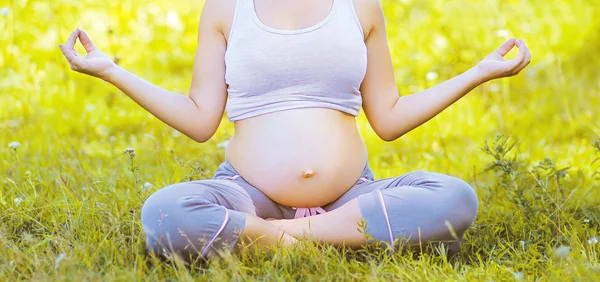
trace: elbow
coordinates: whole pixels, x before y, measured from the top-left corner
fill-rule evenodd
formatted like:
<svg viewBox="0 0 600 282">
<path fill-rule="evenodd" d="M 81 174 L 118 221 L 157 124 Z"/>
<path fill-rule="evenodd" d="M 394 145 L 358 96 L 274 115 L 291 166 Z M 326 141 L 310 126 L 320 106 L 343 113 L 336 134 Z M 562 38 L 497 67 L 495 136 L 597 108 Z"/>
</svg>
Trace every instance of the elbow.
<svg viewBox="0 0 600 282">
<path fill-rule="evenodd" d="M 188 135 L 191 139 L 199 143 L 204 143 L 208 141 L 212 138 L 213 134 L 197 134 L 193 135 Z"/>
<path fill-rule="evenodd" d="M 210 141 L 210 137 L 207 138 L 203 137 L 191 137 L 193 140 L 199 143 L 204 143 L 208 141 L 209 139 Z"/>
<path fill-rule="evenodd" d="M 193 140 L 199 143 L 204 143 L 208 141 L 213 137 L 216 132 L 218 128 L 220 123 L 220 119 L 214 119 L 212 120 L 208 120 L 203 122 L 195 123 L 189 130 L 187 136 Z"/>
<path fill-rule="evenodd" d="M 386 134 L 378 134 L 378 135 L 383 141 L 390 142 L 394 141 L 403 135 Z"/>
<path fill-rule="evenodd" d="M 204 143 L 210 140 L 214 134 L 216 132 L 200 131 L 195 131 L 197 132 L 192 132 L 188 134 L 184 134 L 193 140 L 199 143 Z"/>
<path fill-rule="evenodd" d="M 382 141 L 390 142 L 394 141 L 404 135 L 404 133 L 399 131 L 397 132 L 395 132 L 392 130 L 384 128 L 379 128 L 381 129 L 375 130 L 375 132 Z"/>
<path fill-rule="evenodd" d="M 186 136 L 194 141 L 199 143 L 203 143 L 207 142 L 210 138 L 208 138 L 205 136 L 198 134 L 185 134 Z"/>
<path fill-rule="evenodd" d="M 391 142 L 395 140 L 396 139 L 388 137 L 384 136 L 380 136 L 382 135 L 378 136 L 381 137 L 379 138 L 386 142 Z"/>
</svg>

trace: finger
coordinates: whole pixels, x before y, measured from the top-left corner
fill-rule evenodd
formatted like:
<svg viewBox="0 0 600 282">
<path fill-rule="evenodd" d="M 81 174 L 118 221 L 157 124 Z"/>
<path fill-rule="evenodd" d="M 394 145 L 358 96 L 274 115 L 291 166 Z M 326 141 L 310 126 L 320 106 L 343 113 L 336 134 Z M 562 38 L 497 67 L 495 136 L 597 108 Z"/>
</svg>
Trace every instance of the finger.
<svg viewBox="0 0 600 282">
<path fill-rule="evenodd" d="M 521 40 L 517 40 L 516 42 L 515 40 L 515 44 L 519 49 L 519 53 L 517 57 L 515 59 L 507 61 L 508 70 L 513 71 L 524 61 L 526 56 L 526 51 L 524 47 L 523 49 L 523 44 Z"/>
<path fill-rule="evenodd" d="M 72 67 L 73 67 L 75 63 L 74 63 L 77 57 L 71 52 L 69 51 L 65 45 L 62 44 L 58 46 L 61 50 L 63 54 L 71 66 Z"/>
<path fill-rule="evenodd" d="M 502 56 L 504 57 L 515 45 L 516 39 L 514 38 L 512 38 L 507 41 L 494 52 L 496 52 Z"/>
<path fill-rule="evenodd" d="M 61 44 L 60 43 L 59 47 L 61 51 L 65 57 L 69 62 L 71 62 L 75 56 L 69 51 L 65 45 Z"/>
<path fill-rule="evenodd" d="M 526 57 L 525 61 L 527 61 L 527 63 L 531 62 L 532 56 L 531 52 L 528 46 L 523 42 L 523 45 L 526 49 Z"/>
<path fill-rule="evenodd" d="M 72 32 L 67 41 L 66 44 L 65 44 L 68 49 L 73 49 L 74 51 L 74 47 L 76 40 L 76 38 L 79 36 L 80 32 L 79 28 L 76 29 L 76 30 Z"/>
<path fill-rule="evenodd" d="M 95 45 L 93 43 L 85 31 L 81 30 L 80 33 L 80 41 L 84 47 L 87 53 L 89 53 L 96 49 Z"/>
<path fill-rule="evenodd" d="M 525 58 L 523 61 L 517 68 L 514 72 L 516 73 L 514 74 L 518 73 L 526 67 L 531 61 L 531 53 L 527 45 L 523 42 L 522 47 L 525 53 Z"/>
<path fill-rule="evenodd" d="M 525 59 L 523 60 L 523 64 L 525 65 L 529 64 L 530 61 L 531 63 L 531 51 L 529 50 L 529 46 L 526 45 L 524 41 L 520 41 L 522 42 L 520 49 L 521 47 L 525 53 Z"/>
<path fill-rule="evenodd" d="M 58 46 L 61 50 L 63 54 L 71 66 L 71 68 L 76 67 L 76 68 L 80 65 L 80 61 L 81 59 L 73 54 L 65 45 L 62 44 Z"/>
</svg>

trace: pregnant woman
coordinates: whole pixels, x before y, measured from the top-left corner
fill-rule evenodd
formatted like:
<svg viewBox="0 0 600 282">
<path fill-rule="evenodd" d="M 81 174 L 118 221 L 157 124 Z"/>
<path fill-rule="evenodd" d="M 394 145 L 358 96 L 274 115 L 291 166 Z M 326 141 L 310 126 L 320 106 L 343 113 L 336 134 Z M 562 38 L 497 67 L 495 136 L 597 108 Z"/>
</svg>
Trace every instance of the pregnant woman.
<svg viewBox="0 0 600 282">
<path fill-rule="evenodd" d="M 433 172 L 417 171 L 390 178 L 375 180 L 368 164 L 367 152 L 356 125 L 356 117 L 362 107 L 372 128 L 384 141 L 392 141 L 429 120 L 479 85 L 489 80 L 517 74 L 530 63 L 530 53 L 523 40 L 509 40 L 469 70 L 432 88 L 408 96 L 399 96 L 388 46 L 383 12 L 379 0 L 206 0 L 200 20 L 198 44 L 189 96 L 180 95 L 160 88 L 125 70 L 97 49 L 84 31 L 77 28 L 60 48 L 73 70 L 102 79 L 116 86 L 153 115 L 198 142 L 208 141 L 219 126 L 225 110 L 236 131 L 227 148 L 226 159 L 217 169 L 212 179 L 178 183 L 160 189 L 147 199 L 142 209 L 141 218 L 149 250 L 167 256 L 177 254 L 187 258 L 199 256 L 208 257 L 246 240 L 265 245 L 292 245 L 300 238 L 331 244 L 355 247 L 374 242 L 388 242 L 393 250 L 395 240 L 417 245 L 423 243 L 440 242 L 448 244 L 451 252 L 456 252 L 464 233 L 476 218 L 478 203 L 475 192 L 464 180 Z M 517 58 L 509 61 L 502 58 L 515 46 L 520 50 Z M 86 57 L 79 56 L 74 48 L 77 38 L 88 53 Z M 361 221 L 367 228 L 360 232 Z"/>
</svg>

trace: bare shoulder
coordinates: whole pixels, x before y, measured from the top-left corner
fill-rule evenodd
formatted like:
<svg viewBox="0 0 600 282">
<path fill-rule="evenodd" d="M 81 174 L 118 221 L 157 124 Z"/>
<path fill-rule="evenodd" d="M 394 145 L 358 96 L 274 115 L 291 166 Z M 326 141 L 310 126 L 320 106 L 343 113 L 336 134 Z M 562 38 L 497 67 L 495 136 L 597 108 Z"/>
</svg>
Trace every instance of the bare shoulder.
<svg viewBox="0 0 600 282">
<path fill-rule="evenodd" d="M 237 0 L 205 0 L 203 6 L 201 23 L 205 23 L 211 25 L 224 35 L 225 38 L 228 38 L 229 31 L 232 23 L 234 14 L 235 6 Z"/>
<path fill-rule="evenodd" d="M 354 2 L 354 6 L 364 31 L 365 37 L 367 39 L 369 35 L 373 30 L 380 22 L 383 16 L 380 0 L 351 0 Z"/>
</svg>

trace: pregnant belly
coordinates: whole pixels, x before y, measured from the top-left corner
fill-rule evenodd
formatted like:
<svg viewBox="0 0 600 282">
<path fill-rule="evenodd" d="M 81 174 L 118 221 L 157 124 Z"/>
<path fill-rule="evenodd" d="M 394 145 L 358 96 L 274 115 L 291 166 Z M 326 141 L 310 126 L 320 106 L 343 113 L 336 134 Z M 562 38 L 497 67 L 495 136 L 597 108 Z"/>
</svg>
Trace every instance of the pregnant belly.
<svg viewBox="0 0 600 282">
<path fill-rule="evenodd" d="M 327 204 L 335 200 L 345 193 L 359 179 L 367 161 L 367 151 L 356 126 L 355 117 L 335 110 L 319 108 L 308 108 L 277 112 L 235 122 L 235 134 L 230 141 L 227 150 L 227 159 L 244 179 L 279 204 L 296 207 L 315 207 Z"/>
</svg>

